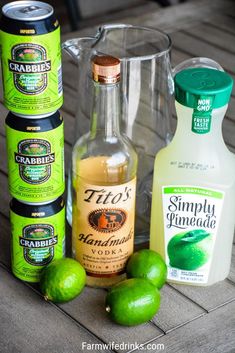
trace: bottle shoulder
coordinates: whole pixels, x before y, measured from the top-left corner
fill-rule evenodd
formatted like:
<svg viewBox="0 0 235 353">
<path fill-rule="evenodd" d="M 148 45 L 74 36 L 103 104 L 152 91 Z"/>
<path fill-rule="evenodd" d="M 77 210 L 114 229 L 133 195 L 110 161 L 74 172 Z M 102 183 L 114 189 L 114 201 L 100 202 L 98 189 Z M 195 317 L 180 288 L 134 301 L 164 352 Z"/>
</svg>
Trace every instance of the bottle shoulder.
<svg viewBox="0 0 235 353">
<path fill-rule="evenodd" d="M 74 146 L 73 151 L 73 155 L 82 158 L 86 158 L 90 156 L 94 156 L 101 155 L 110 156 L 114 155 L 125 156 L 128 158 L 133 157 L 131 158 L 137 159 L 137 153 L 132 143 L 129 138 L 124 135 L 115 135 L 108 137 L 101 134 L 97 134 L 96 136 L 92 136 L 92 133 L 87 133 L 77 140 Z"/>
<path fill-rule="evenodd" d="M 107 183 L 122 183 L 131 180 L 136 176 L 137 170 L 137 154 L 134 148 L 127 138 L 115 138 L 113 135 L 112 139 L 108 139 L 100 137 L 93 138 L 90 133 L 78 140 L 73 149 L 72 164 L 73 173 L 82 176 L 91 182 L 100 183 L 98 184 Z"/>
<path fill-rule="evenodd" d="M 191 151 L 185 147 L 180 154 L 173 144 L 169 144 L 158 152 L 155 159 L 154 170 L 155 180 L 162 184 L 174 184 L 178 183 L 199 185 L 202 184 L 207 184 L 215 185 L 218 187 L 222 186 L 231 187 L 235 184 L 235 155 L 226 148 L 221 151 L 222 152 L 211 150 L 207 153 L 199 148 Z"/>
</svg>

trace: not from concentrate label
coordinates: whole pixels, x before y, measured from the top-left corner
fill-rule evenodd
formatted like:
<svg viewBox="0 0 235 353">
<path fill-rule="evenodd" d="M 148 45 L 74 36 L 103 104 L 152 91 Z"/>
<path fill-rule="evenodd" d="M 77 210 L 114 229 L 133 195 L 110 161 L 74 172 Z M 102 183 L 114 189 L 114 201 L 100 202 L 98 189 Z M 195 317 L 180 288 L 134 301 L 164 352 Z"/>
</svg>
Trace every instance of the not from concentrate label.
<svg viewBox="0 0 235 353">
<path fill-rule="evenodd" d="M 193 186 L 164 186 L 162 190 L 164 225 L 165 247 L 165 257 L 168 268 L 168 279 L 181 282 L 206 284 L 208 279 L 213 251 L 222 209 L 224 194 L 220 191 Z"/>
<path fill-rule="evenodd" d="M 88 184 L 81 178 L 79 181 L 79 189 L 77 193 L 77 205 L 73 209 L 73 252 L 75 257 L 84 267 L 89 276 L 98 277 L 110 277 L 124 273 L 125 266 L 129 256 L 133 253 L 134 237 L 134 216 L 136 179 L 124 184 L 115 186 L 100 186 Z"/>
<path fill-rule="evenodd" d="M 213 105 L 213 97 L 207 96 L 202 96 L 198 98 L 197 103 L 197 107 L 193 110 L 192 121 L 192 132 L 196 133 L 197 134 L 205 134 L 210 132 L 211 126 L 212 111 Z"/>
</svg>

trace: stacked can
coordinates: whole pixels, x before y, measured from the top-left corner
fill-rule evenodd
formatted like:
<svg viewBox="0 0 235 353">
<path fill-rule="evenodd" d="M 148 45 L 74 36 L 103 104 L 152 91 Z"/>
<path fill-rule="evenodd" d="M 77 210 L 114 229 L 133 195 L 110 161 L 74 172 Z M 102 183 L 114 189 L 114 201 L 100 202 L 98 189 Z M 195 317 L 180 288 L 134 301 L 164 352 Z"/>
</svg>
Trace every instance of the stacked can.
<svg viewBox="0 0 235 353">
<path fill-rule="evenodd" d="M 3 6 L 0 24 L 1 57 L 3 80 L 4 104 L 10 111 L 6 119 L 6 131 L 8 162 L 9 192 L 13 198 L 10 204 L 10 213 L 12 240 L 12 270 L 15 276 L 29 282 L 38 282 L 42 268 L 53 260 L 64 256 L 65 248 L 65 208 L 62 195 L 65 189 L 64 170 L 64 132 L 63 119 L 58 110 L 63 102 L 61 63 L 60 28 L 52 7 L 44 2 L 29 0 L 31 1 L 16 1 Z"/>
</svg>

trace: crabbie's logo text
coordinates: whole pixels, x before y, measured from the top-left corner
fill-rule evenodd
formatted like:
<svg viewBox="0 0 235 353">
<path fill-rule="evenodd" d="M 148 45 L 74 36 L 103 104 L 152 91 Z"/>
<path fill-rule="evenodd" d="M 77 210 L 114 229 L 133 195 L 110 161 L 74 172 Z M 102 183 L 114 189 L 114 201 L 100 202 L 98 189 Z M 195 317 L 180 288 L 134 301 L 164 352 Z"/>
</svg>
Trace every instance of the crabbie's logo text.
<svg viewBox="0 0 235 353">
<path fill-rule="evenodd" d="M 10 60 L 8 60 L 9 71 L 10 71 L 17 74 L 18 73 L 41 73 L 45 73 L 51 71 L 51 61 L 49 60 L 37 63 L 21 63 L 16 61 Z"/>
<path fill-rule="evenodd" d="M 25 248 L 44 248 L 53 246 L 57 244 L 58 242 L 58 236 L 53 236 L 53 237 L 41 240 L 29 239 L 27 239 L 23 237 L 19 237 L 19 245 Z"/>
<path fill-rule="evenodd" d="M 15 153 L 15 162 L 22 165 L 45 165 L 50 164 L 55 162 L 55 153 L 53 153 L 38 157 L 32 156 L 23 155 L 18 153 Z"/>
</svg>

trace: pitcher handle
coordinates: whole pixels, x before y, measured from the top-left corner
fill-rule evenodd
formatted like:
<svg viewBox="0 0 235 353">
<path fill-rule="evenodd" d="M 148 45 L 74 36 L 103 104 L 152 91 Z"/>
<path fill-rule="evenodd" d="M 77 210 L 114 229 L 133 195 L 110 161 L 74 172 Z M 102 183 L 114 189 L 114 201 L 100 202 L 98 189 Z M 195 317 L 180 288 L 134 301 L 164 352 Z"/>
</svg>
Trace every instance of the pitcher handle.
<svg viewBox="0 0 235 353">
<path fill-rule="evenodd" d="M 84 50 L 86 48 L 91 48 L 91 45 L 98 39 L 95 37 L 80 37 L 82 38 L 77 38 L 69 39 L 62 43 L 62 49 L 67 53 L 76 61 L 80 58 L 80 55 L 83 49 Z"/>
</svg>

